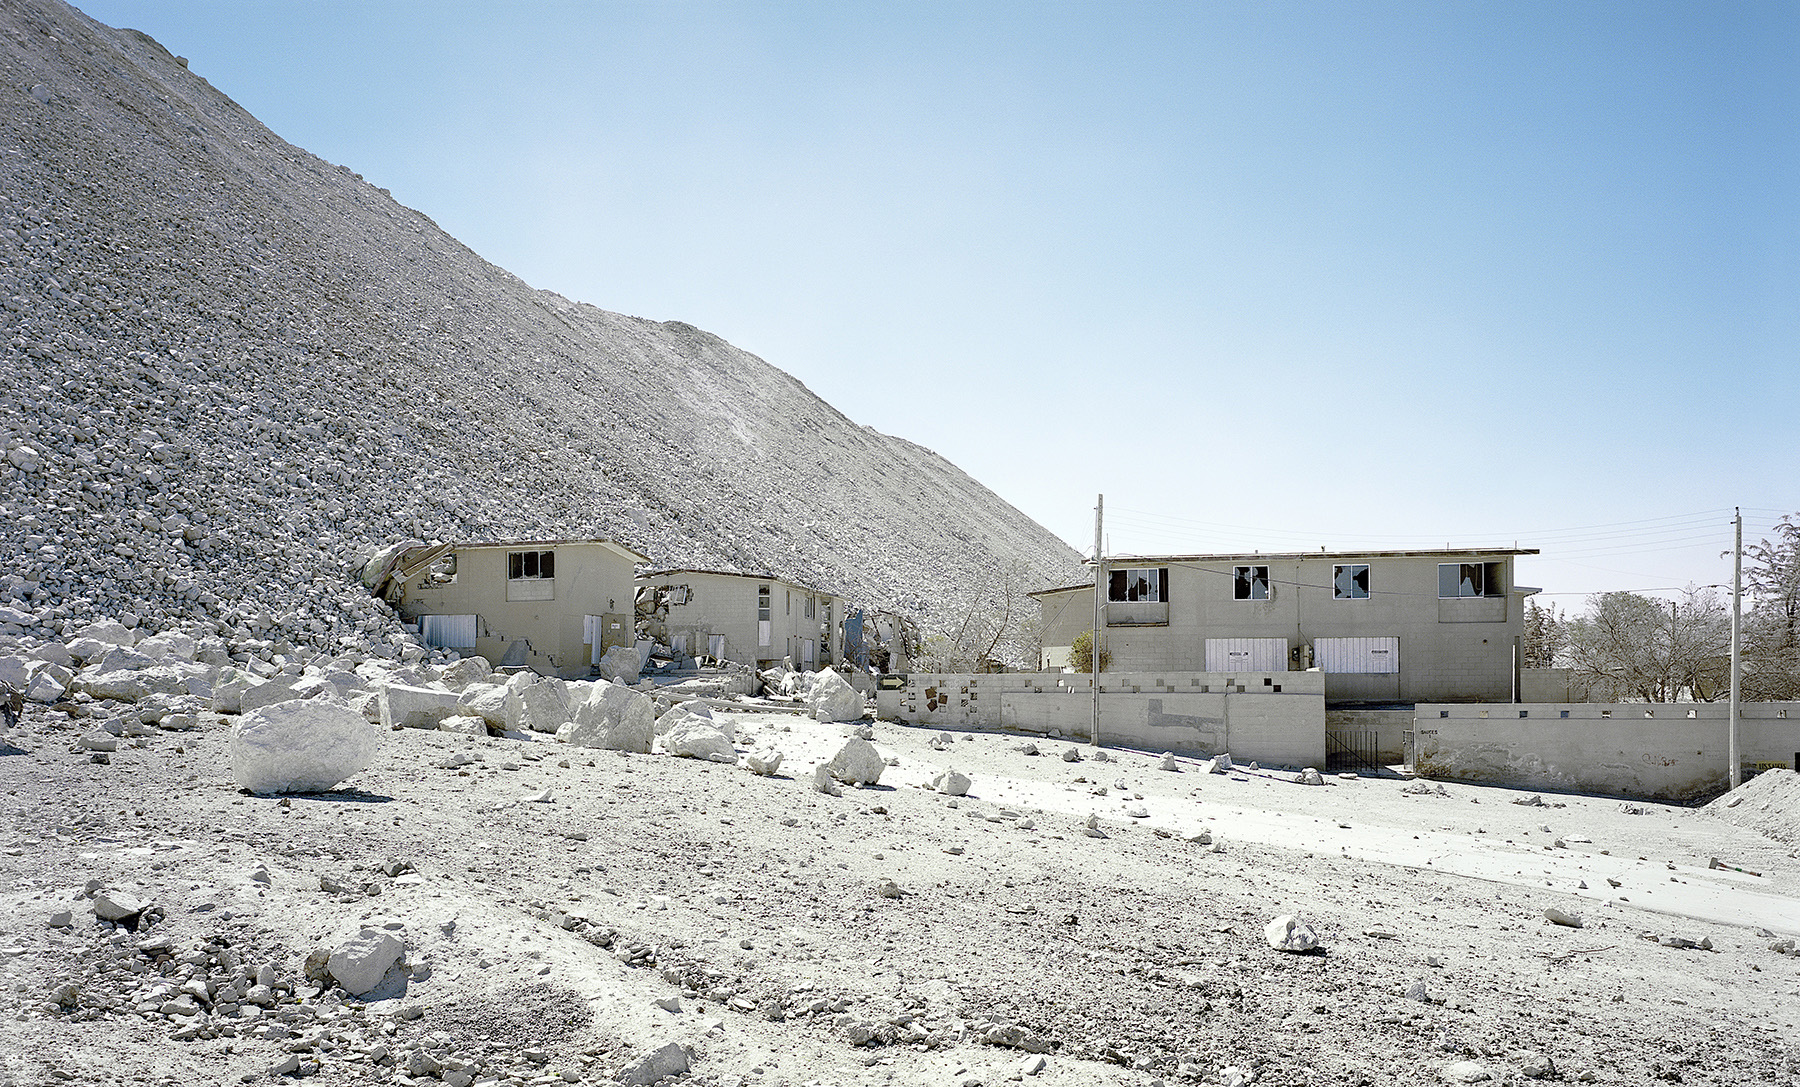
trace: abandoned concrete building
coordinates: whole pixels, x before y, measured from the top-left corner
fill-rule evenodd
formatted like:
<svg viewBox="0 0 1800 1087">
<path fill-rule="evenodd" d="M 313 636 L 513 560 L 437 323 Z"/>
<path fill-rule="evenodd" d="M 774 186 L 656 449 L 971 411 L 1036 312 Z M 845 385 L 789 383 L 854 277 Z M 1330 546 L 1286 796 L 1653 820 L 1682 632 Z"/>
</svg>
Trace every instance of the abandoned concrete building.
<svg viewBox="0 0 1800 1087">
<path fill-rule="evenodd" d="M 843 599 L 838 595 L 769 574 L 700 569 L 666 569 L 645 574 L 636 580 L 637 617 L 648 637 L 674 648 L 678 655 L 766 667 L 788 658 L 794 667 L 808 671 L 835 666 L 842 658 Z"/>
<path fill-rule="evenodd" d="M 612 540 L 611 539 L 443 543 L 405 549 L 393 556 L 384 581 L 370 586 L 389 598 L 406 622 L 418 624 L 420 637 L 428 645 L 481 655 L 498 667 L 524 667 L 548 675 L 570 678 L 584 676 L 612 646 L 635 644 L 632 611 L 634 568 L 648 558 Z"/>
<path fill-rule="evenodd" d="M 1108 559 L 1103 644 L 1110 672 L 1322 672 L 1327 705 L 1510 701 L 1518 693 L 1523 600 L 1536 590 L 1514 584 L 1514 559 L 1535 549 L 1393 551 L 1137 556 Z M 1044 669 L 1063 668 L 1076 635 L 1093 628 L 1092 583 L 1039 591 Z"/>
</svg>

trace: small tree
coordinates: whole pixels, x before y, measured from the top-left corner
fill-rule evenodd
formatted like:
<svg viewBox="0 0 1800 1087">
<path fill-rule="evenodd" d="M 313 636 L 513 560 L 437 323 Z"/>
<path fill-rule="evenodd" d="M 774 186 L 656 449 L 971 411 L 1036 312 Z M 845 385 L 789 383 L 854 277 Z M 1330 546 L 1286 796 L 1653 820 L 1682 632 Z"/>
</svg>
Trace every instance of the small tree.
<svg viewBox="0 0 1800 1087">
<path fill-rule="evenodd" d="M 1070 649 L 1069 660 L 1069 667 L 1077 673 L 1093 673 L 1093 630 L 1082 632 L 1076 636 Z M 1100 670 L 1105 671 L 1111 662 L 1111 653 L 1102 647 L 1100 655 Z"/>
<path fill-rule="evenodd" d="M 1800 698 L 1800 519 L 1800 515 L 1784 516 L 1774 527 L 1773 538 L 1745 546 L 1745 582 L 1750 606 L 1744 620 L 1743 687 L 1745 697 L 1752 700 L 1776 700 Z"/>
<path fill-rule="evenodd" d="M 1553 603 L 1547 608 L 1540 607 L 1533 601 L 1528 601 L 1525 608 L 1522 644 L 1522 666 L 1528 668 L 1550 668 L 1555 666 L 1556 659 L 1567 643 L 1567 635 L 1564 625 L 1565 620 Z"/>
</svg>

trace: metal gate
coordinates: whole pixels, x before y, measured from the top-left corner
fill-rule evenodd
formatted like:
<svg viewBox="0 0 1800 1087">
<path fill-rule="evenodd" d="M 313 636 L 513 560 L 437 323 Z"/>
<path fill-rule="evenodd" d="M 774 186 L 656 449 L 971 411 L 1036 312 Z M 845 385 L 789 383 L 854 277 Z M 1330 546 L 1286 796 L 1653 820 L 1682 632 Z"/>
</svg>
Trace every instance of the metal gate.
<svg viewBox="0 0 1800 1087">
<path fill-rule="evenodd" d="M 1362 731 L 1327 731 L 1325 735 L 1327 756 L 1326 769 L 1333 772 L 1360 770 L 1379 771 L 1386 769 L 1379 758 L 1378 735 L 1374 730 Z"/>
</svg>

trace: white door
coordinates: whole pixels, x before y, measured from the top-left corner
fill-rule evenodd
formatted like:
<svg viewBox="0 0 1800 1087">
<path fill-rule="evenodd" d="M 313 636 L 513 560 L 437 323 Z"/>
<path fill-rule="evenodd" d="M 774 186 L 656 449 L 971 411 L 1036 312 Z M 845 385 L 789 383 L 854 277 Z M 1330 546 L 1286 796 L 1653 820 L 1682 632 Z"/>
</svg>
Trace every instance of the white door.
<svg viewBox="0 0 1800 1087">
<path fill-rule="evenodd" d="M 1342 674 L 1394 674 L 1400 671 L 1397 637 L 1346 637 L 1342 638 L 1317 638 L 1314 643 L 1318 664 L 1324 672 Z"/>
<path fill-rule="evenodd" d="M 671 646 L 674 652 L 678 656 L 683 656 L 687 655 L 688 637 L 687 633 L 671 636 Z"/>
<path fill-rule="evenodd" d="M 815 640 L 806 638 L 802 643 L 802 669 L 809 672 L 814 670 L 815 650 Z"/>
<path fill-rule="evenodd" d="M 604 653 L 603 645 L 604 617 L 595 615 L 584 615 L 584 641 L 591 645 L 590 665 L 598 665 Z"/>
<path fill-rule="evenodd" d="M 1230 639 L 1210 638 L 1205 641 L 1205 669 L 1209 672 L 1227 672 L 1250 671 L 1263 672 L 1284 671 L 1288 669 L 1287 641 L 1283 638 L 1240 638 Z"/>
</svg>

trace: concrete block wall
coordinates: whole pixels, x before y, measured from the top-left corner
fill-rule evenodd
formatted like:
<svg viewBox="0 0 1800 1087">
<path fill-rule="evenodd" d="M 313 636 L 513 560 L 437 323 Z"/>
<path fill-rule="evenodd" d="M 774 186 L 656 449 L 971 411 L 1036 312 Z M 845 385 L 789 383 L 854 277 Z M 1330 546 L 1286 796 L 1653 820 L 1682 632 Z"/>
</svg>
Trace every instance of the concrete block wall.
<svg viewBox="0 0 1800 1087">
<path fill-rule="evenodd" d="M 1326 709 L 1326 727 L 1328 732 L 1343 733 L 1374 732 L 1378 756 L 1384 765 L 1400 764 L 1404 760 L 1406 734 L 1414 729 L 1414 711 L 1410 709 Z"/>
<path fill-rule="evenodd" d="M 1324 766 L 1324 676 L 1318 673 L 1103 672 L 1100 691 L 1101 744 L 1203 757 L 1228 751 L 1236 761 L 1281 766 Z M 1067 673 L 1008 673 L 988 675 L 912 674 L 899 689 L 877 692 L 878 712 L 883 719 L 949 727 L 1003 729 L 1054 738 L 1089 740 L 1093 693 L 1090 676 Z"/>
<path fill-rule="evenodd" d="M 1415 709 L 1416 767 L 1421 776 L 1687 803 L 1699 802 L 1724 791 L 1728 784 L 1728 705 L 1724 703 L 1491 703 L 1487 704 L 1421 704 Z M 1739 758 L 1748 767 L 1764 764 L 1793 768 L 1800 755 L 1800 703 L 1749 703 L 1740 705 Z"/>
</svg>

